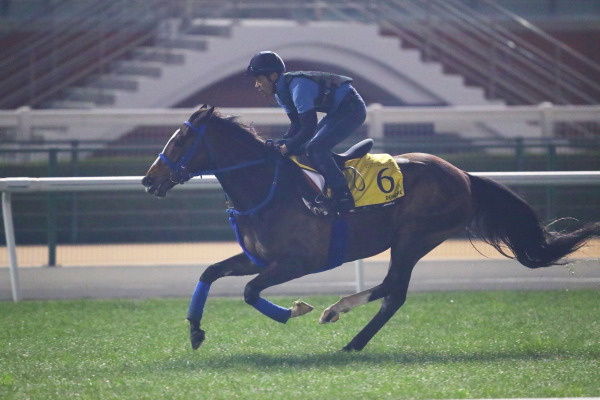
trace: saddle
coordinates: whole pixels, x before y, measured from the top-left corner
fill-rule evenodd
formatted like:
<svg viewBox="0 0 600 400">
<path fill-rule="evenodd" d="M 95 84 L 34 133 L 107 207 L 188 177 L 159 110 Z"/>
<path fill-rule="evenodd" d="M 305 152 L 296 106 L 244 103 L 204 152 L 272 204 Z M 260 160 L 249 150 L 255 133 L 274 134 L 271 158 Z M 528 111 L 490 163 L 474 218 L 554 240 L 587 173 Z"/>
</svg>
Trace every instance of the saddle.
<svg viewBox="0 0 600 400">
<path fill-rule="evenodd" d="M 349 160 L 361 158 L 367 154 L 372 149 L 374 142 L 372 139 L 365 139 L 353 145 L 353 146 L 345 152 L 341 153 L 332 153 L 334 160 L 340 169 L 344 168 L 346 162 Z M 295 163 L 302 167 L 302 168 L 318 172 L 309 157 L 304 154 L 295 156 Z"/>
<path fill-rule="evenodd" d="M 353 146 L 346 152 L 339 154 L 333 154 L 333 158 L 348 180 L 350 189 L 355 201 L 355 208 L 349 212 L 355 212 L 369 209 L 373 207 L 387 206 L 396 202 L 403 194 L 402 174 L 392 156 L 385 154 L 369 154 L 374 142 L 370 139 L 366 139 Z M 331 213 L 332 206 L 329 194 L 324 178 L 312 164 L 308 156 L 291 156 L 290 159 L 298 169 L 303 177 L 299 179 L 300 184 L 298 188 L 303 201 L 307 208 L 316 215 L 325 216 Z"/>
</svg>

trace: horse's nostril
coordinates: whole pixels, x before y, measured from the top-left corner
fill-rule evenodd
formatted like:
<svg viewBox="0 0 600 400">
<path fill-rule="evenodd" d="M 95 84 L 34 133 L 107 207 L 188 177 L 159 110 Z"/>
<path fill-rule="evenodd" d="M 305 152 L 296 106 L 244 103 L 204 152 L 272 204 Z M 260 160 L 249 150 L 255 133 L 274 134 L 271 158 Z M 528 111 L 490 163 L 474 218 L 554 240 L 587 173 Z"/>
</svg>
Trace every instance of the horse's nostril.
<svg viewBox="0 0 600 400">
<path fill-rule="evenodd" d="M 143 178 L 141 182 L 143 186 L 148 187 L 152 186 L 153 182 L 153 178 L 147 176 Z"/>
</svg>

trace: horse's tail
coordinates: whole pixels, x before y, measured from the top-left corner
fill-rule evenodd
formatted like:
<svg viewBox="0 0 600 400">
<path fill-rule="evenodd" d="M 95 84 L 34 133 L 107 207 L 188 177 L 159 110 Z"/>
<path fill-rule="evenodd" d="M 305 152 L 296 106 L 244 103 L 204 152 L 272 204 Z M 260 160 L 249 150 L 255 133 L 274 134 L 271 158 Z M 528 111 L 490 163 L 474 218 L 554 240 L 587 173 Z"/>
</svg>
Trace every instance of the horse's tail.
<svg viewBox="0 0 600 400">
<path fill-rule="evenodd" d="M 536 268 L 565 263 L 559 260 L 583 246 L 590 238 L 600 231 L 600 223 L 589 223 L 580 228 L 570 232 L 552 232 L 542 225 L 533 209 L 520 197 L 504 186 L 490 179 L 469 175 L 472 195 L 476 202 L 475 214 L 470 227 L 470 231 L 491 245 L 503 255 L 517 260 L 528 268 Z M 506 246 L 513 254 L 508 254 L 502 244 Z"/>
</svg>

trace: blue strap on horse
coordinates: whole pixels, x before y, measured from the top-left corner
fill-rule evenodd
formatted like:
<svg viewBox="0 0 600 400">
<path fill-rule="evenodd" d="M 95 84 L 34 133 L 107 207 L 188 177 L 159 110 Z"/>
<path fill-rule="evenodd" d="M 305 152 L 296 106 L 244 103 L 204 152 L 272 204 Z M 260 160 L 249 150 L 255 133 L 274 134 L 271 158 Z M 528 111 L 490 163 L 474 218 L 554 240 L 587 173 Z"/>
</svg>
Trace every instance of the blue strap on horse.
<svg viewBox="0 0 600 400">
<path fill-rule="evenodd" d="M 332 226 L 329 249 L 328 260 L 325 267 L 313 273 L 316 273 L 326 271 L 337 267 L 343 264 L 344 262 L 347 249 L 347 235 L 348 229 L 347 220 L 337 216 L 332 222 Z M 242 250 L 251 261 L 256 265 L 262 267 L 267 267 L 268 263 L 264 260 L 256 256 L 249 251 L 244 244 L 239 231 L 234 215 L 230 214 L 229 220 L 234 231 L 236 238 Z"/>
<path fill-rule="evenodd" d="M 268 263 L 250 252 L 246 247 L 240 234 L 235 217 L 252 215 L 268 205 L 274 197 L 278 184 L 280 167 L 282 163 L 283 158 L 277 158 L 276 163 L 273 182 L 264 200 L 254 207 L 245 211 L 239 211 L 232 207 L 227 210 L 229 217 L 229 221 L 235 234 L 238 243 L 248 258 L 255 264 L 261 267 L 266 267 Z M 342 265 L 344 261 L 347 248 L 347 220 L 338 216 L 333 220 L 330 241 L 328 260 L 325 267 L 315 272 L 322 272 Z"/>
<path fill-rule="evenodd" d="M 229 219 L 229 221 L 235 233 L 236 239 L 243 251 L 246 255 L 254 264 L 264 268 L 267 267 L 268 263 L 260 258 L 255 256 L 247 249 L 239 232 L 239 229 L 236 222 L 234 213 L 229 211 L 233 209 L 229 209 L 228 212 L 230 212 Z"/>
<path fill-rule="evenodd" d="M 328 260 L 326 266 L 315 273 L 324 271 L 335 268 L 343 264 L 344 262 L 347 249 L 347 239 L 348 227 L 347 220 L 344 218 L 339 216 L 333 219 L 330 240 Z"/>
<path fill-rule="evenodd" d="M 266 267 L 269 263 L 255 256 L 249 251 L 247 249 L 240 234 L 235 217 L 238 216 L 245 216 L 254 214 L 269 204 L 273 198 L 277 187 L 279 176 L 279 172 L 282 161 L 278 158 L 275 168 L 274 178 L 266 197 L 263 201 L 251 209 L 244 211 L 239 211 L 232 207 L 227 210 L 229 217 L 229 221 L 235 233 L 236 239 L 243 251 L 253 263 L 261 267 Z"/>
</svg>

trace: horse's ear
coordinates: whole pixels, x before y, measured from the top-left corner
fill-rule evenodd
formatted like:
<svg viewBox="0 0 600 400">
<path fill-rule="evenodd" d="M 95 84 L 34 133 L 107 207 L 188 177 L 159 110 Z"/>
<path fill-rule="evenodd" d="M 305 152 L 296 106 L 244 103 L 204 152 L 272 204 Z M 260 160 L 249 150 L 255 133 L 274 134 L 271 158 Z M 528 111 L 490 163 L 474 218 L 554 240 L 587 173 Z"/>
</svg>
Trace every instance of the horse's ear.
<svg viewBox="0 0 600 400">
<path fill-rule="evenodd" d="M 207 105 L 207 110 L 204 111 L 204 113 L 203 118 L 207 120 L 211 117 L 215 109 L 215 106 L 211 106 L 210 109 Z"/>
</svg>

